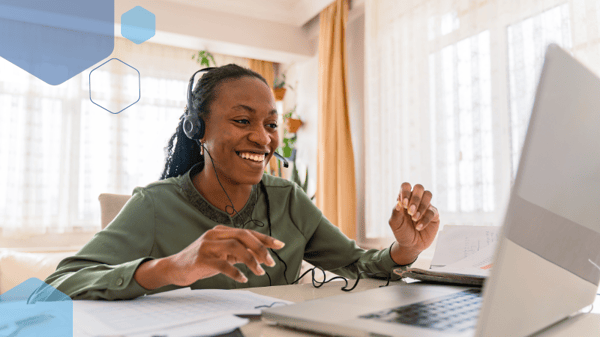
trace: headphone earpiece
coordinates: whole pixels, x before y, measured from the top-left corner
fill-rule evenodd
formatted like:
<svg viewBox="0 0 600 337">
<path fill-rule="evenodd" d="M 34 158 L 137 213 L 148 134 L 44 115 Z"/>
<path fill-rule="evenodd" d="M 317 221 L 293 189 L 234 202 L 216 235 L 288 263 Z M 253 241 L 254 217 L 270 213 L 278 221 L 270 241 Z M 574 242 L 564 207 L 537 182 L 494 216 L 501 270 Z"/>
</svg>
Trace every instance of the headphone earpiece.
<svg viewBox="0 0 600 337">
<path fill-rule="evenodd" d="M 205 124 L 202 118 L 198 114 L 195 110 L 192 110 L 192 113 L 188 113 L 185 117 L 183 123 L 183 130 L 186 135 L 189 139 L 195 140 L 199 140 L 203 138 L 205 130 Z"/>
<path fill-rule="evenodd" d="M 195 140 L 199 140 L 204 137 L 205 129 L 205 124 L 203 120 L 200 116 L 198 110 L 194 108 L 193 103 L 193 89 L 194 79 L 197 73 L 207 71 L 214 69 L 214 67 L 210 67 L 199 70 L 193 74 L 189 81 L 187 95 L 187 111 L 185 114 L 183 124 L 183 130 L 186 135 L 189 139 Z"/>
</svg>

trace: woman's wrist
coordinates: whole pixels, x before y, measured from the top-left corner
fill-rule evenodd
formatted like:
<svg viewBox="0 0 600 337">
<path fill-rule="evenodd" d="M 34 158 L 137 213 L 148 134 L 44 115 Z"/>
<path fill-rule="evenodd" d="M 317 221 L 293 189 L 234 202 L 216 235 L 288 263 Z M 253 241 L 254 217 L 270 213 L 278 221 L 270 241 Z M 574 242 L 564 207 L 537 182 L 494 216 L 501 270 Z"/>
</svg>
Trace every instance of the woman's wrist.
<svg viewBox="0 0 600 337">
<path fill-rule="evenodd" d="M 162 258 L 146 261 L 139 266 L 134 274 L 134 278 L 138 284 L 147 290 L 152 290 L 171 284 L 170 280 L 168 278 L 170 274 L 171 264 L 169 258 Z"/>
<path fill-rule="evenodd" d="M 397 264 L 402 266 L 410 264 L 414 262 L 418 257 L 421 252 L 422 251 L 418 251 L 402 247 L 394 240 L 390 249 L 390 255 L 393 261 Z"/>
</svg>

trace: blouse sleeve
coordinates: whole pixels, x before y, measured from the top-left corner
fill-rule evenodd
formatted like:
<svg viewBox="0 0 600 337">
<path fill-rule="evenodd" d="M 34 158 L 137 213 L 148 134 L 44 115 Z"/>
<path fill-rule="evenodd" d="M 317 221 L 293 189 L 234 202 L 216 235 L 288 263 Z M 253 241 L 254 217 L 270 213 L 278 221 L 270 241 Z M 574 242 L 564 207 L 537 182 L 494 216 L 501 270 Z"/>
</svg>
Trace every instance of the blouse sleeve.
<svg viewBox="0 0 600 337">
<path fill-rule="evenodd" d="M 400 266 L 393 261 L 390 254 L 390 247 L 380 250 L 374 249 L 366 250 L 359 247 L 354 240 L 351 240 L 327 219 L 302 190 L 295 188 L 291 200 L 290 210 L 293 219 L 299 219 L 304 222 L 297 223 L 302 229 L 308 241 L 305 248 L 304 259 L 311 264 L 345 277 L 355 279 L 360 271 L 368 272 L 370 277 L 383 278 L 390 276 L 393 281 L 401 278 L 392 272 L 395 268 L 407 269 L 410 265 Z"/>
<path fill-rule="evenodd" d="M 76 254 L 61 261 L 56 271 L 44 281 L 73 299 L 101 299 L 110 300 L 134 298 L 151 292 L 138 284 L 133 277 L 134 273 L 141 263 L 154 259 L 149 256 L 154 244 L 155 223 L 154 203 L 150 194 L 145 189 L 137 187 L 134 191 L 132 198 L 128 201 L 122 210 L 106 228 L 98 233 Z"/>
</svg>

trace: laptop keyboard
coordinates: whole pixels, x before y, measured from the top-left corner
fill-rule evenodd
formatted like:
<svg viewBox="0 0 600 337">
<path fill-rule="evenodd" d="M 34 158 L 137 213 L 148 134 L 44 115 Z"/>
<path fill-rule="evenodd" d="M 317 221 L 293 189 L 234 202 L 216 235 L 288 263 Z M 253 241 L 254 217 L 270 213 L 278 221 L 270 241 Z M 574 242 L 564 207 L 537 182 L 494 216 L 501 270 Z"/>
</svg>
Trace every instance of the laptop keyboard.
<svg viewBox="0 0 600 337">
<path fill-rule="evenodd" d="M 360 316 L 360 318 L 367 319 L 373 319 L 382 321 L 422 327 L 447 332 L 460 332 L 475 328 L 481 304 L 481 289 L 470 289 L 458 293 L 425 301 Z"/>
</svg>

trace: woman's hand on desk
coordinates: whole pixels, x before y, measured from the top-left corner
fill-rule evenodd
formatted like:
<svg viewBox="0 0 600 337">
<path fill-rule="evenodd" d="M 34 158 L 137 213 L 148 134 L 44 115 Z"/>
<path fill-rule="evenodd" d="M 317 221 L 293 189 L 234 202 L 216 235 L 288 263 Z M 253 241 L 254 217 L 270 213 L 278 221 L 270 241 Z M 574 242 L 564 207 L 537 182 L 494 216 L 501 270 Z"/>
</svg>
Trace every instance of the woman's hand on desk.
<svg viewBox="0 0 600 337">
<path fill-rule="evenodd" d="M 393 245 L 391 254 L 395 262 L 402 265 L 411 263 L 417 258 L 418 254 L 427 248 L 431 245 L 437 233 L 440 223 L 439 214 L 436 208 L 430 203 L 432 198 L 432 193 L 424 189 L 423 185 L 417 184 L 412 189 L 411 184 L 406 182 L 402 184 L 395 208 L 393 209 L 389 224 L 397 241 L 397 245 Z"/>
<path fill-rule="evenodd" d="M 267 248 L 276 249 L 281 249 L 285 244 L 269 236 L 251 230 L 234 228 L 219 225 L 205 233 L 199 238 L 180 252 L 163 259 L 148 261 L 140 266 L 134 276 L 140 285 L 147 289 L 153 289 L 169 284 L 181 286 L 188 286 L 200 279 L 208 278 L 221 273 L 240 283 L 248 282 L 246 276 L 232 264 L 245 263 L 255 275 L 264 275 L 264 269 L 259 265 L 263 263 L 268 266 L 274 266 L 275 262 L 269 253 Z M 163 280 L 158 285 L 156 281 L 143 284 L 145 280 L 151 280 L 147 277 L 159 278 L 162 274 Z M 149 271 L 156 265 L 155 272 Z M 151 262 L 156 264 L 143 267 Z"/>
</svg>

